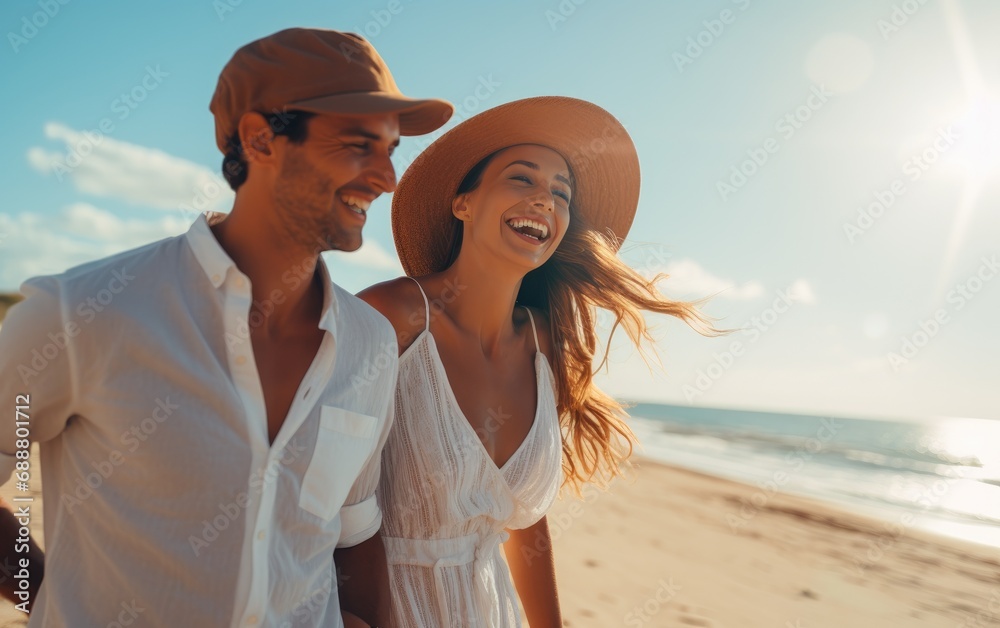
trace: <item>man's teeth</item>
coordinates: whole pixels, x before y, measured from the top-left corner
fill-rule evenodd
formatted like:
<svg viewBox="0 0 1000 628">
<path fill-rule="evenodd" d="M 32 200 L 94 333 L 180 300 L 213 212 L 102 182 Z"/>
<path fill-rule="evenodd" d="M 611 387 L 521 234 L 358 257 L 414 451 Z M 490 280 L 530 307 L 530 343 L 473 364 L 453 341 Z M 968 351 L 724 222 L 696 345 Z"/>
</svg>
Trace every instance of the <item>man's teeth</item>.
<svg viewBox="0 0 1000 628">
<path fill-rule="evenodd" d="M 540 233 L 540 236 L 535 239 L 543 240 L 548 237 L 549 229 L 546 223 L 527 218 L 513 218 L 506 223 L 517 231 L 526 227 L 532 228 Z M 523 233 L 531 237 L 535 237 L 533 234 Z"/>
<path fill-rule="evenodd" d="M 370 208 L 371 202 L 364 199 L 348 195 L 341 196 L 341 200 L 353 210 L 358 213 L 364 214 Z"/>
</svg>

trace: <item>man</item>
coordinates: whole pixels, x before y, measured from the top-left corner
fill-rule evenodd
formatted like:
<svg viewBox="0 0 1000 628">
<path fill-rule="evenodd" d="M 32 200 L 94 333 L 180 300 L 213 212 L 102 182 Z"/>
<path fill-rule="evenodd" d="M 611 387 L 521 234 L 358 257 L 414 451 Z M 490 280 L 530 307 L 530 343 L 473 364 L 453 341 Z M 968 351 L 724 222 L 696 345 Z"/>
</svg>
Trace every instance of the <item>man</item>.
<svg viewBox="0 0 1000 628">
<path fill-rule="evenodd" d="M 412 100 L 401 95 L 382 59 L 362 37 L 333 31 L 290 28 L 242 47 L 224 68 L 211 104 L 226 179 L 237 192 L 230 214 L 205 213 L 185 234 L 23 284 L 24 301 L 11 309 L 0 335 L 0 400 L 20 413 L 0 426 L 0 476 L 38 472 L 23 465 L 29 440 L 40 441 L 44 477 L 45 578 L 38 548 L 23 542 L 24 504 L 0 512 L 0 552 L 15 569 L 24 558 L 28 578 L 4 580 L 6 597 L 34 604 L 29 626 L 359 626 L 386 625 L 388 584 L 375 495 L 381 450 L 392 422 L 397 350 L 393 329 L 378 313 L 331 281 L 321 250 L 357 250 L 370 202 L 397 184 L 390 156 L 400 136 L 427 133 L 445 124 L 453 108 L 442 100 Z"/>
</svg>

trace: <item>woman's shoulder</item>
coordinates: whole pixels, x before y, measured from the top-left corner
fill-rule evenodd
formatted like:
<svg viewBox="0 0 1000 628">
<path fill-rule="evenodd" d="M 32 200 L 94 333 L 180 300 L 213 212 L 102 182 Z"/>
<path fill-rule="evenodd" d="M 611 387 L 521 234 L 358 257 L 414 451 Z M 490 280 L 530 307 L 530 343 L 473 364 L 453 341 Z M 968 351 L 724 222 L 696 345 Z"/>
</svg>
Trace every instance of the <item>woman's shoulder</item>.
<svg viewBox="0 0 1000 628">
<path fill-rule="evenodd" d="M 522 312 L 524 307 L 529 309 L 537 332 L 539 349 L 551 363 L 553 358 L 553 347 L 550 323 L 548 313 L 540 308 L 533 306 L 522 306 Z M 526 314 L 524 316 L 524 322 L 528 324 L 528 333 L 530 333 L 530 322 Z"/>
<path fill-rule="evenodd" d="M 373 285 L 359 292 L 356 296 L 366 302 L 374 308 L 391 323 L 396 332 L 400 353 L 406 350 L 413 341 L 424 329 L 426 311 L 421 289 L 414 280 L 408 277 L 401 277 Z"/>
</svg>

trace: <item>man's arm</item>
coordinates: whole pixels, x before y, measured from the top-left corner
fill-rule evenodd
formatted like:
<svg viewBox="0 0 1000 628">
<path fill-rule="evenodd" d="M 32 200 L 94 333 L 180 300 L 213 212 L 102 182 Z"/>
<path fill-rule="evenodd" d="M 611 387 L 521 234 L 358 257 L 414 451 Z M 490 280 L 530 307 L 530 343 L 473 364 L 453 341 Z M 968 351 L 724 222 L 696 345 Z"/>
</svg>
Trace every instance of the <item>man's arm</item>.
<svg viewBox="0 0 1000 628">
<path fill-rule="evenodd" d="M 341 609 L 345 616 L 345 627 L 350 628 L 348 614 L 352 614 L 362 621 L 362 626 L 377 626 L 384 628 L 390 625 L 390 608 L 389 579 L 384 546 L 379 532 L 370 538 L 352 547 L 339 548 L 335 550 L 334 557 L 337 572 Z"/>
<path fill-rule="evenodd" d="M 342 536 L 333 556 L 337 573 L 339 599 L 346 626 L 351 627 L 352 613 L 371 626 L 385 628 L 391 625 L 391 598 L 386 554 L 380 533 L 382 514 L 375 495 L 381 475 L 381 455 L 393 424 L 395 389 L 398 373 L 397 344 L 391 335 L 383 340 L 388 343 L 377 350 L 391 357 L 384 373 L 369 385 L 382 387 L 361 392 L 378 395 L 384 399 L 384 420 L 377 444 L 354 484 L 341 511 Z"/>
<path fill-rule="evenodd" d="M 72 414 L 76 398 L 71 365 L 74 337 L 82 331 L 79 325 L 65 316 L 58 280 L 52 277 L 39 277 L 27 281 L 20 287 L 25 299 L 11 307 L 0 331 L 0 470 L 0 485 L 15 477 L 29 487 L 39 477 L 40 471 L 28 454 L 31 442 L 48 440 L 60 434 Z M 29 519 L 20 512 L 21 508 L 0 502 L 0 568 L 4 577 L 0 581 L 0 596 L 32 605 L 44 575 L 44 555 L 33 539 L 25 544 L 20 532 Z M 25 589 L 19 589 L 19 582 L 27 582 L 30 597 L 24 596 Z M 15 577 L 23 568 L 29 577 L 23 580 Z M 28 567 L 22 568 L 22 560 L 27 561 Z"/>
</svg>

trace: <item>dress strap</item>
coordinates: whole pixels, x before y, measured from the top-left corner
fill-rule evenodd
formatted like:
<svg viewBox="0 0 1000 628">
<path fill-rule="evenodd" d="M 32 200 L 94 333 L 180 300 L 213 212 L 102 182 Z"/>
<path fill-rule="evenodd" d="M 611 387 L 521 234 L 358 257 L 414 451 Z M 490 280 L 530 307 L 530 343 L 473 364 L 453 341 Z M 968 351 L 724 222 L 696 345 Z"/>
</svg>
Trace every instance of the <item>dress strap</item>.
<svg viewBox="0 0 1000 628">
<path fill-rule="evenodd" d="M 408 277 L 416 283 L 421 292 L 425 305 L 425 331 L 429 330 L 430 319 L 429 302 L 425 293 L 422 287 L 416 279 L 412 277 Z"/>
<path fill-rule="evenodd" d="M 534 321 L 533 316 L 530 310 L 527 306 L 522 306 L 527 311 L 531 324 L 536 347 L 536 352 L 540 352 L 539 342 L 538 341 L 537 332 Z"/>
</svg>

